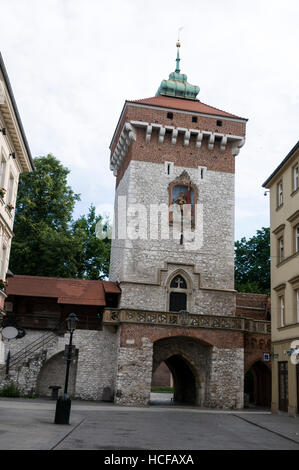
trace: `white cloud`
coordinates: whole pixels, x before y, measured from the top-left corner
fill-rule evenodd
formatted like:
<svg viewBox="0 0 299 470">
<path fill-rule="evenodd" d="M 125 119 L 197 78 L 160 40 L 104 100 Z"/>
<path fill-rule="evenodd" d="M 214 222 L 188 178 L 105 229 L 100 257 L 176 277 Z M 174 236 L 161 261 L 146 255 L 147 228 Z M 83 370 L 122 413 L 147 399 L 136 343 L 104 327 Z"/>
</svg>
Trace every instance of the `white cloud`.
<svg viewBox="0 0 299 470">
<path fill-rule="evenodd" d="M 262 184 L 298 140 L 298 113 L 299 97 L 298 86 L 299 66 L 298 55 L 299 33 L 297 26 L 299 7 L 297 0 L 253 0 L 247 3 L 236 0 L 185 0 L 183 9 L 181 0 L 127 0 L 123 1 L 75 0 L 0 0 L 1 23 L 0 32 L 1 49 L 8 71 L 33 156 L 53 152 L 71 171 L 70 182 L 75 192 L 81 193 L 82 202 L 77 205 L 77 214 L 86 213 L 91 202 L 99 209 L 113 205 L 115 180 L 109 169 L 109 144 L 125 99 L 137 99 L 154 95 L 161 81 L 174 69 L 175 63 L 177 31 L 180 26 L 184 27 L 181 33 L 181 67 L 190 82 L 201 86 L 199 98 L 204 102 L 233 113 L 249 118 L 247 140 L 236 161 L 236 237 L 252 235 L 263 225 L 268 225 L 268 199 L 263 196 Z"/>
</svg>

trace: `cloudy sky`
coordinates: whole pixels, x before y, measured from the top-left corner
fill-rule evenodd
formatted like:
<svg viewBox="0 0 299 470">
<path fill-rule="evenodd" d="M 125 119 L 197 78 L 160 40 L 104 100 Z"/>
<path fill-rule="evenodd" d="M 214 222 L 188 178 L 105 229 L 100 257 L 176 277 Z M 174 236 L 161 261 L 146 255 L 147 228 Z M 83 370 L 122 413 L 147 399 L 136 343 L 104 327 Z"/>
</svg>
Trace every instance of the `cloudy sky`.
<svg viewBox="0 0 299 470">
<path fill-rule="evenodd" d="M 181 72 L 187 74 L 189 82 L 200 87 L 199 99 L 205 103 L 249 119 L 246 143 L 236 160 L 236 239 L 253 236 L 260 227 L 269 225 L 268 200 L 261 185 L 298 140 L 299 76 L 299 4 L 298 0 L 177 0 L 23 0 L 0 0 L 0 46 L 33 156 L 52 153 L 71 170 L 69 183 L 76 192 L 81 193 L 81 202 L 76 205 L 75 216 L 86 213 L 90 204 L 95 204 L 99 213 L 111 213 L 114 199 L 114 178 L 109 169 L 109 144 L 125 100 L 154 96 L 159 85 L 175 68 L 177 30 L 181 26 Z"/>
</svg>

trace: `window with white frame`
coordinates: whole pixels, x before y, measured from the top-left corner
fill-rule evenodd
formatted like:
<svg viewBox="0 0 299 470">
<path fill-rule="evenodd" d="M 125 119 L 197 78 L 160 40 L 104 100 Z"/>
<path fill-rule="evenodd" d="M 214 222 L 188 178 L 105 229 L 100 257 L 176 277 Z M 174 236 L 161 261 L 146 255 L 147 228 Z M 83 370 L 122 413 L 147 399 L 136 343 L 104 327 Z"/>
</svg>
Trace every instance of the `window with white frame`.
<svg viewBox="0 0 299 470">
<path fill-rule="evenodd" d="M 298 253 L 299 251 L 299 224 L 295 227 L 294 231 L 295 235 L 295 252 Z"/>
<path fill-rule="evenodd" d="M 279 297 L 280 305 L 280 327 L 284 327 L 285 323 L 285 300 L 283 295 Z"/>
<path fill-rule="evenodd" d="M 279 247 L 279 252 L 278 254 L 279 262 L 282 262 L 284 259 L 284 240 L 282 236 L 278 241 Z"/>
<path fill-rule="evenodd" d="M 277 204 L 279 208 L 283 203 L 283 185 L 281 180 L 278 184 L 277 189 Z"/>
<path fill-rule="evenodd" d="M 0 181 L 1 189 L 4 186 L 5 182 L 6 163 L 6 161 L 3 155 L 1 156 L 0 169 Z"/>
<path fill-rule="evenodd" d="M 299 165 L 297 164 L 293 169 L 293 191 L 296 191 L 299 187 Z"/>
<path fill-rule="evenodd" d="M 12 204 L 14 201 L 14 178 L 12 174 L 10 174 L 10 176 L 8 184 L 8 194 L 7 201 Z"/>
<path fill-rule="evenodd" d="M 5 278 L 6 270 L 6 261 L 7 251 L 7 247 L 8 246 L 4 245 L 2 247 L 0 266 L 0 275 L 2 280 L 6 279 Z"/>
</svg>

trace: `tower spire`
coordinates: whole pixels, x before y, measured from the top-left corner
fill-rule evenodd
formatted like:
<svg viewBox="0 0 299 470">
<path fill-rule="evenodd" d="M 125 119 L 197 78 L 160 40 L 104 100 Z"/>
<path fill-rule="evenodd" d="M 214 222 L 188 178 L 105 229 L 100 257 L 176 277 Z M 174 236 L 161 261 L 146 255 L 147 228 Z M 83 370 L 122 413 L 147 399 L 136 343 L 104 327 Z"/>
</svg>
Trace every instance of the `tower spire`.
<svg viewBox="0 0 299 470">
<path fill-rule="evenodd" d="M 162 80 L 159 88 L 156 94 L 156 96 L 162 95 L 172 97 L 189 99 L 198 101 L 196 97 L 200 90 L 198 86 L 192 85 L 187 82 L 187 77 L 185 74 L 181 74 L 180 67 L 180 49 L 181 45 L 179 36 L 180 32 L 183 28 L 181 26 L 178 31 L 178 39 L 176 45 L 177 49 L 176 64 L 176 68 L 174 72 L 170 73 L 168 80 Z"/>
<path fill-rule="evenodd" d="M 181 45 L 180 42 L 180 32 L 183 28 L 184 27 L 180 27 L 178 31 L 178 39 L 176 44 L 177 50 L 176 67 L 175 73 L 180 73 L 180 58 L 179 49 Z"/>
<path fill-rule="evenodd" d="M 176 73 L 180 73 L 180 56 L 179 51 L 180 45 L 180 41 L 178 40 L 176 44 L 177 50 L 176 67 L 175 73 L 176 71 Z"/>
</svg>

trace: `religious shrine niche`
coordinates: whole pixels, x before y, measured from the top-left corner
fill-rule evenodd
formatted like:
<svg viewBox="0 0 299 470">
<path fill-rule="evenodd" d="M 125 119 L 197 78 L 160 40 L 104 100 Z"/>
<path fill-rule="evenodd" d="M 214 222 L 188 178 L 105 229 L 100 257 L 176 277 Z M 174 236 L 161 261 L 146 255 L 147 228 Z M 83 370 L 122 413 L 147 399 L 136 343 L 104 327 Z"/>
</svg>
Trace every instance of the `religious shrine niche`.
<svg viewBox="0 0 299 470">
<path fill-rule="evenodd" d="M 195 209 L 197 201 L 197 188 L 191 181 L 189 174 L 185 170 L 179 177 L 169 184 L 169 206 L 171 209 L 169 212 L 169 224 L 173 225 L 174 221 L 185 225 L 185 227 L 190 227 L 194 229 L 196 224 Z"/>
</svg>

